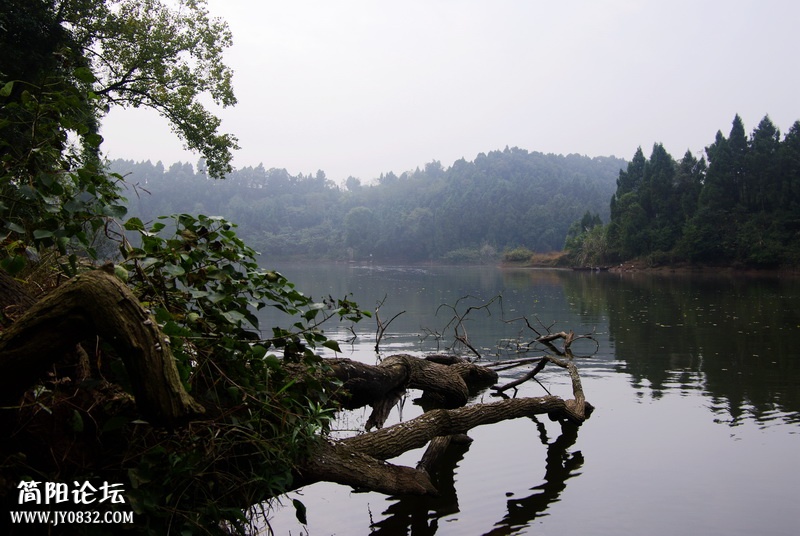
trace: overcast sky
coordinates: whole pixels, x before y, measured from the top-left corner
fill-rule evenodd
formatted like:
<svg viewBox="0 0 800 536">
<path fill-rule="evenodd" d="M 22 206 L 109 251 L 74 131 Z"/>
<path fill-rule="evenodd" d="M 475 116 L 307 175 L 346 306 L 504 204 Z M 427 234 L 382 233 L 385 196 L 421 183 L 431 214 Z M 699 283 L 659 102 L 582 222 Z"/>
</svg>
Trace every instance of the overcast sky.
<svg viewBox="0 0 800 536">
<path fill-rule="evenodd" d="M 242 149 L 235 154 L 235 167 L 254 166 L 285 168 L 292 174 L 325 171 L 329 178 L 341 182 L 350 175 L 368 181 L 389 170 L 399 174 L 438 159 L 447 168 L 455 161 L 508 146 L 549 153 L 631 158 L 639 145 L 648 157 L 653 144 L 659 141 L 677 159 L 688 149 L 699 155 L 720 129 L 727 136 L 735 114 L 742 116 L 748 135 L 767 113 L 783 134 L 800 117 L 799 2 L 795 0 L 413 0 L 386 2 L 371 0 L 335 1 L 209 0 L 210 12 L 227 20 L 235 37 L 225 59 L 235 72 L 234 85 L 239 105 L 220 112 L 224 131 L 237 135 Z M 154 114 L 136 110 L 114 110 L 104 121 L 105 149 L 110 158 L 196 163 L 199 155 L 185 152 L 165 121 Z"/>
</svg>

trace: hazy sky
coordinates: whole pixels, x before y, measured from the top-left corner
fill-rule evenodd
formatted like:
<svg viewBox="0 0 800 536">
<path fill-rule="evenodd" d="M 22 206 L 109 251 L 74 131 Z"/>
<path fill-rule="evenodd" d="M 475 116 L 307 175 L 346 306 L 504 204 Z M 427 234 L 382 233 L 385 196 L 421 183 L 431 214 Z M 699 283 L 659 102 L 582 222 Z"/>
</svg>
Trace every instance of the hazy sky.
<svg viewBox="0 0 800 536">
<path fill-rule="evenodd" d="M 220 111 L 224 131 L 237 134 L 241 147 L 234 158 L 235 167 L 254 166 L 285 168 L 292 174 L 325 171 L 329 178 L 341 182 L 351 174 L 366 182 L 389 170 L 399 174 L 438 159 L 447 168 L 458 158 L 473 160 L 478 153 L 516 146 L 535 152 L 630 158 L 640 145 L 648 157 L 653 144 L 659 141 L 677 159 L 688 149 L 699 155 L 720 129 L 727 136 L 735 114 L 742 116 L 748 135 L 767 113 L 783 134 L 800 116 L 800 48 L 797 43 L 800 3 L 796 0 L 413 0 L 392 3 L 372 0 L 335 1 L 209 0 L 210 12 L 227 20 L 235 37 L 225 57 L 233 70 L 238 106 Z M 105 150 L 111 158 L 196 163 L 199 155 L 185 152 L 165 121 L 155 114 L 136 110 L 114 110 L 104 122 Z"/>
</svg>

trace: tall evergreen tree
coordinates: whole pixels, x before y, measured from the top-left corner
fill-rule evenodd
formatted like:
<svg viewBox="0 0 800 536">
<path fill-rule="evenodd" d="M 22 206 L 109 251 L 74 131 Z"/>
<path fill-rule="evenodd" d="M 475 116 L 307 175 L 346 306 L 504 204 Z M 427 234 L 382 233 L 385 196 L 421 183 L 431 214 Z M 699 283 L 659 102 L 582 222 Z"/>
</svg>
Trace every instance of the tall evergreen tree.
<svg viewBox="0 0 800 536">
<path fill-rule="evenodd" d="M 626 170 L 620 170 L 617 182 L 617 190 L 616 195 L 617 199 L 629 192 L 637 191 L 643 178 L 646 164 L 646 159 L 640 146 L 638 147 L 632 159 L 628 164 Z"/>
<path fill-rule="evenodd" d="M 678 164 L 676 172 L 675 186 L 677 191 L 678 202 L 680 211 L 679 218 L 682 224 L 693 217 L 697 209 L 700 192 L 703 186 L 706 169 L 706 163 L 704 158 L 698 160 L 688 149 L 683 158 Z"/>
<path fill-rule="evenodd" d="M 656 143 L 654 147 L 649 160 L 646 165 L 640 193 L 640 198 L 648 220 L 647 224 L 650 246 L 653 250 L 665 252 L 671 250 L 678 237 L 680 225 L 677 219 L 679 210 L 677 192 L 675 188 L 675 162 L 661 143 Z"/>
<path fill-rule="evenodd" d="M 779 160 L 778 171 L 782 177 L 780 191 L 778 195 L 778 203 L 781 208 L 792 215 L 792 220 L 800 223 L 800 121 L 796 121 L 790 128 L 780 146 L 778 156 Z"/>
<path fill-rule="evenodd" d="M 748 141 L 743 122 L 740 116 L 737 113 L 734 118 L 728 140 L 729 155 L 731 159 L 730 164 L 731 168 L 730 171 L 731 175 L 730 180 L 734 188 L 734 204 L 740 206 L 744 206 L 750 194 L 748 189 L 749 183 L 747 176 L 747 167 Z"/>
<path fill-rule="evenodd" d="M 773 210 L 780 206 L 779 194 L 782 189 L 783 178 L 778 167 L 778 154 L 780 146 L 780 133 L 768 116 L 765 116 L 753 132 L 750 140 L 746 163 L 746 191 L 748 195 L 744 201 L 748 212 Z"/>
</svg>

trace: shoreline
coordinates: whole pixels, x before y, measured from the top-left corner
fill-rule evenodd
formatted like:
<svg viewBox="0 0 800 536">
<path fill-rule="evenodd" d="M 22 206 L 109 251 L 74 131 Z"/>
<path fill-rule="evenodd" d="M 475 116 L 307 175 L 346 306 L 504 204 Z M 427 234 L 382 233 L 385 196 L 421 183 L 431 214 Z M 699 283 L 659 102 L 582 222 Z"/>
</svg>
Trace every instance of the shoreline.
<svg viewBox="0 0 800 536">
<path fill-rule="evenodd" d="M 796 277 L 800 275 L 798 268 L 757 268 L 728 265 L 720 266 L 706 265 L 683 263 L 668 265 L 649 266 L 645 262 L 633 260 L 621 263 L 610 267 L 609 271 L 615 273 L 646 273 L 660 275 L 720 275 L 753 277 L 758 276 Z"/>
</svg>

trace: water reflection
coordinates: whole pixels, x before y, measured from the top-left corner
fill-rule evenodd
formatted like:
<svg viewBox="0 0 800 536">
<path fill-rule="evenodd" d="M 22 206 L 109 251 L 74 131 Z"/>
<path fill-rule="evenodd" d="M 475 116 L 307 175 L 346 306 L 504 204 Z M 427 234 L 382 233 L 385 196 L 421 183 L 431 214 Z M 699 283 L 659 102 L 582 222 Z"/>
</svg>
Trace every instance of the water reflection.
<svg viewBox="0 0 800 536">
<path fill-rule="evenodd" d="M 632 388 L 655 400 L 668 392 L 687 393 L 699 391 L 711 398 L 716 420 L 734 425 L 749 417 L 764 425 L 774 422 L 800 423 L 800 353 L 796 346 L 796 336 L 800 331 L 800 278 L 703 276 L 670 274 L 665 276 L 641 273 L 598 273 L 555 270 L 501 269 L 494 267 L 379 267 L 291 265 L 282 271 L 311 295 L 344 295 L 351 292 L 356 301 L 368 309 L 388 295 L 381 315 L 388 318 L 401 311 L 407 311 L 393 322 L 382 350 L 414 352 L 442 351 L 452 344 L 444 329 L 453 316 L 441 304 L 453 304 L 468 295 L 475 298 L 463 305 L 474 305 L 502 296 L 490 312 L 473 313 L 466 323 L 471 343 L 488 354 L 503 341 L 533 337 L 521 322 L 506 324 L 506 320 L 524 315 L 560 329 L 588 332 L 596 330 L 601 352 L 581 369 L 591 376 L 593 369 L 609 369 L 630 375 Z M 374 340 L 374 326 L 366 322 L 354 327 L 360 338 L 354 346 Z M 443 333 L 442 340 L 424 336 L 429 332 Z M 498 358 L 508 357 L 505 352 L 495 352 Z"/>
<path fill-rule="evenodd" d="M 386 497 L 367 493 L 352 494 L 332 485 L 317 484 L 304 491 L 310 513 L 318 519 L 307 528 L 291 528 L 297 534 L 528 534 L 532 533 L 573 534 L 632 534 L 646 525 L 649 533 L 665 536 L 681 531 L 716 535 L 769 533 L 787 535 L 796 533 L 791 503 L 798 469 L 796 453 L 800 426 L 800 354 L 794 343 L 800 327 L 800 280 L 652 275 L 497 269 L 493 267 L 432 267 L 418 270 L 315 266 L 283 271 L 307 294 L 340 296 L 350 291 L 357 302 L 368 308 L 388 294 L 382 317 L 405 310 L 385 339 L 385 352 L 431 352 L 430 341 L 421 341 L 422 327 L 440 329 L 449 319 L 436 315 L 437 308 L 469 294 L 485 301 L 502 293 L 502 310 L 474 317 L 468 324 L 470 339 L 482 348 L 519 335 L 521 326 L 503 324 L 503 320 L 523 315 L 581 333 L 596 331 L 601 351 L 578 364 L 588 398 L 599 410 L 580 432 L 537 422 L 536 428 L 506 422 L 475 430 L 473 445 L 452 445 L 433 478 L 442 494 L 435 498 Z M 374 363 L 374 324 L 360 323 L 346 356 Z M 541 378 L 548 389 L 567 387 L 561 374 Z M 291 510 L 275 521 L 277 527 L 297 527 Z M 352 422 L 347 434 L 362 428 Z M 406 406 L 404 419 L 414 418 Z M 352 335 L 343 328 L 341 340 Z"/>
<path fill-rule="evenodd" d="M 569 478 L 580 475 L 578 471 L 585 461 L 581 451 L 569 452 L 577 440 L 579 427 L 571 423 L 562 423 L 558 437 L 554 440 L 549 440 L 547 427 L 533 416 L 532 421 L 536 424 L 539 439 L 546 448 L 544 481 L 531 489 L 532 493 L 523 497 L 507 499 L 506 503 L 507 513 L 484 535 L 493 536 L 517 534 L 539 516 L 544 515 L 550 505 L 559 500 Z M 439 497 L 391 497 L 392 504 L 379 514 L 385 518 L 371 524 L 371 534 L 385 536 L 404 534 L 415 536 L 434 536 L 439 528 L 439 521 L 460 511 L 455 478 L 459 464 L 469 448 L 469 443 L 453 443 L 448 448 L 431 478 L 440 493 Z M 474 533 L 480 533 L 476 526 Z"/>
<path fill-rule="evenodd" d="M 561 433 L 554 441 L 549 442 L 545 426 L 534 417 L 537 426 L 542 444 L 547 445 L 546 470 L 543 483 L 531 489 L 534 493 L 522 498 L 509 499 L 507 503 L 508 513 L 492 530 L 486 533 L 487 536 L 499 536 L 519 533 L 519 529 L 526 527 L 537 517 L 544 514 L 550 505 L 559 500 L 560 495 L 566 487 L 566 482 L 569 478 L 579 475 L 578 470 L 584 463 L 583 454 L 579 451 L 571 453 L 567 450 L 576 443 L 578 436 L 578 426 L 566 422 L 561 424 Z"/>
<path fill-rule="evenodd" d="M 565 293 L 584 315 L 607 317 L 609 337 L 619 364 L 618 371 L 630 374 L 633 387 L 640 390 L 645 386 L 653 398 L 659 398 L 667 391 L 685 392 L 699 389 L 712 398 L 715 413 L 725 412 L 716 420 L 734 425 L 750 417 L 762 424 L 778 419 L 791 423 L 800 423 L 800 375 L 798 353 L 794 338 L 800 326 L 800 295 L 797 280 L 784 281 L 777 278 L 739 278 L 635 274 L 601 274 L 593 277 L 563 277 Z"/>
<path fill-rule="evenodd" d="M 411 534 L 415 536 L 430 536 L 436 534 L 439 519 L 452 514 L 459 512 L 459 507 L 455 484 L 455 476 L 459 462 L 463 459 L 469 448 L 469 442 L 451 443 L 437 463 L 436 469 L 431 476 L 431 480 L 439 492 L 439 497 L 391 497 L 392 503 L 381 515 L 386 517 L 378 522 L 371 523 L 371 534 L 385 536 L 404 534 Z"/>
</svg>

